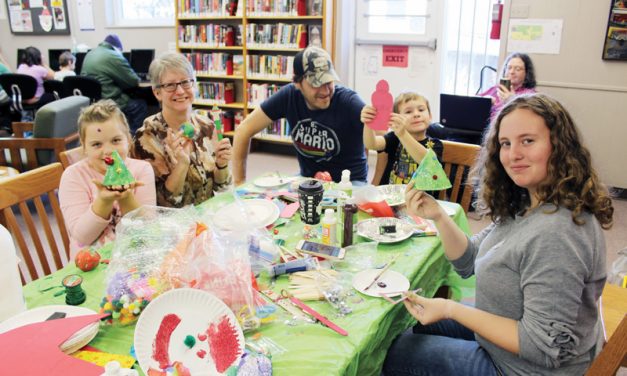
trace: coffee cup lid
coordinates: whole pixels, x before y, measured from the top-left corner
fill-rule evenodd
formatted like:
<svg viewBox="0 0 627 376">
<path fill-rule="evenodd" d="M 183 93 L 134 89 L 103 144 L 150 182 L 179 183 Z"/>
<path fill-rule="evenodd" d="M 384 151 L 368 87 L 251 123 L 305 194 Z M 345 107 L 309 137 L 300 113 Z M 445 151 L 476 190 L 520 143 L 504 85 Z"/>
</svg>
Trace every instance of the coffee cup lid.
<svg viewBox="0 0 627 376">
<path fill-rule="evenodd" d="M 299 185 L 299 191 L 306 192 L 317 192 L 324 189 L 321 183 L 317 180 L 311 179 L 312 180 L 307 180 L 303 182 Z"/>
</svg>

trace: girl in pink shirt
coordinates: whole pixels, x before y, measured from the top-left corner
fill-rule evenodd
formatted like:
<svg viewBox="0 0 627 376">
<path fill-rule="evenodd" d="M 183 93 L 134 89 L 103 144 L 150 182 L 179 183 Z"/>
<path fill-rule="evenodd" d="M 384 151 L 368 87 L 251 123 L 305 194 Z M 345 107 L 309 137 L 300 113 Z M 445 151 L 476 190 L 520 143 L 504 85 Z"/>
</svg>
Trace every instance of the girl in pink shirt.
<svg viewBox="0 0 627 376">
<path fill-rule="evenodd" d="M 102 100 L 84 109 L 78 120 L 79 134 L 85 158 L 67 168 L 62 175 L 59 190 L 59 196 L 61 207 L 68 229 L 71 241 L 71 257 L 73 258 L 80 249 L 87 246 L 99 246 L 114 239 L 116 225 L 123 215 L 143 205 L 156 205 L 155 181 L 152 166 L 146 161 L 127 158 L 131 139 L 128 124 L 122 112 L 112 100 Z M 108 189 L 102 185 L 107 166 L 104 160 L 111 155 L 115 149 L 120 155 L 137 182 L 114 190 Z"/>
</svg>

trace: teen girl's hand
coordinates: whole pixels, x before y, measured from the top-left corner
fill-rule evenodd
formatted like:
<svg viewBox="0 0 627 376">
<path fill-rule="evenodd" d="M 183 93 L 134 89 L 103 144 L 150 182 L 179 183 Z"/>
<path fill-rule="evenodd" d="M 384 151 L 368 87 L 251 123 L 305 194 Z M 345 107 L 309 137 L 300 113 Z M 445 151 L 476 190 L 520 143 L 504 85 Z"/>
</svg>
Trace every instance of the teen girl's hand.
<svg viewBox="0 0 627 376">
<path fill-rule="evenodd" d="M 392 129 L 398 138 L 403 137 L 407 132 L 407 128 L 409 120 L 406 116 L 396 113 L 392 113 L 390 119 L 389 125 Z"/>
<path fill-rule="evenodd" d="M 409 213 L 426 219 L 430 219 L 436 221 L 442 217 L 447 215 L 443 208 L 441 207 L 433 197 L 423 191 L 416 190 L 411 182 L 407 186 L 405 200 L 407 209 Z"/>
<path fill-rule="evenodd" d="M 370 105 L 365 105 L 362 109 L 360 116 L 360 120 L 363 124 L 367 124 L 373 121 L 376 116 L 377 112 L 376 108 Z"/>
<path fill-rule="evenodd" d="M 412 292 L 407 292 L 403 294 L 408 297 L 403 303 L 412 316 L 422 324 L 425 325 L 432 324 L 442 320 L 451 318 L 451 312 L 455 303 L 454 301 L 448 299 L 436 298 L 431 299 L 422 297 Z"/>
</svg>

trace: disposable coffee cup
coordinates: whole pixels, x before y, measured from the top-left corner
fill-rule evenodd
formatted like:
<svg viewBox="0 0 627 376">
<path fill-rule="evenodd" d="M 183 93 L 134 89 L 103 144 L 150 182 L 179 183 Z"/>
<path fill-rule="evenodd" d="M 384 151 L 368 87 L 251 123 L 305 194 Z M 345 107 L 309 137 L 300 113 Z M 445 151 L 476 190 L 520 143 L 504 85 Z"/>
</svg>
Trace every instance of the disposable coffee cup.
<svg viewBox="0 0 627 376">
<path fill-rule="evenodd" d="M 308 180 L 301 183 L 298 189 L 301 221 L 306 224 L 315 225 L 320 222 L 321 210 L 321 203 L 323 196 L 324 189 L 321 183 L 316 180 Z"/>
</svg>

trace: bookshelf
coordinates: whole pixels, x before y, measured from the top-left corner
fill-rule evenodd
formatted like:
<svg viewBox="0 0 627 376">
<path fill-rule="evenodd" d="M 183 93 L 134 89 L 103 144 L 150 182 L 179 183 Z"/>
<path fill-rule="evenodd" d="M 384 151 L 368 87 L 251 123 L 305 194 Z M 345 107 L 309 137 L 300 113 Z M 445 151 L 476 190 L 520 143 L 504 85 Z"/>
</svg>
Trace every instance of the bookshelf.
<svg viewBox="0 0 627 376">
<path fill-rule="evenodd" d="M 296 53 L 311 43 L 319 45 L 332 53 L 332 0 L 176 0 L 176 13 L 177 50 L 187 57 L 196 71 L 198 94 L 194 102 L 195 109 L 207 111 L 216 106 L 222 111 L 225 135 L 232 136 L 235 127 L 266 98 L 291 81 L 293 58 Z M 277 144 L 291 144 L 288 125 L 285 120 L 281 119 L 256 136 L 255 140 Z"/>
</svg>

